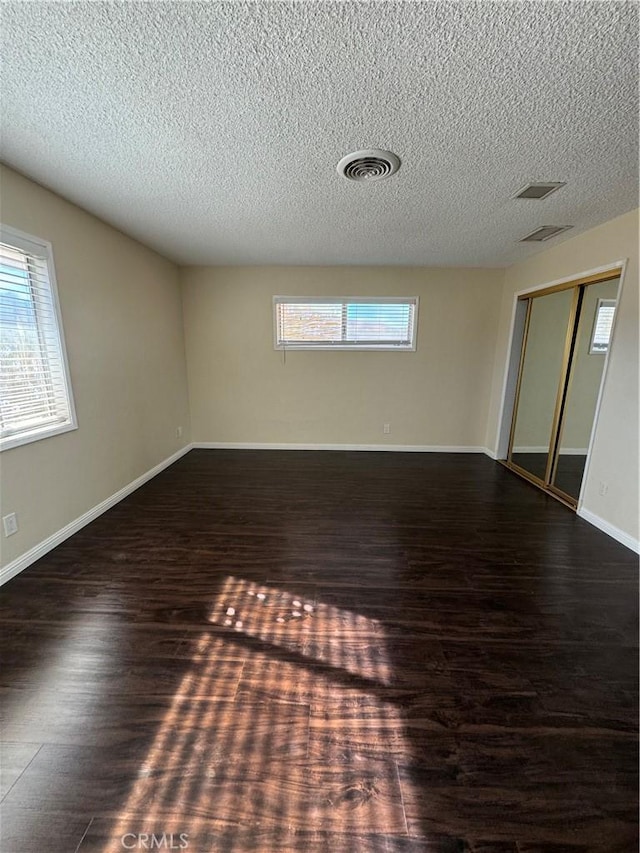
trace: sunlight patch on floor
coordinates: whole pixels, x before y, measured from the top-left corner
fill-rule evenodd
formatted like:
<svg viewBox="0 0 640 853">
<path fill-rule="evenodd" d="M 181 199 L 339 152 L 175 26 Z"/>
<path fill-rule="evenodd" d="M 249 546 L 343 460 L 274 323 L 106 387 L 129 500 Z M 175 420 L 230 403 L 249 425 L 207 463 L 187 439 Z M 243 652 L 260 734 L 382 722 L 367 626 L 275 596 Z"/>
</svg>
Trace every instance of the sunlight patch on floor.
<svg viewBox="0 0 640 853">
<path fill-rule="evenodd" d="M 199 850 L 197 837 L 214 823 L 231 825 L 220 830 L 220 847 L 207 848 L 233 853 L 236 824 L 365 833 L 406 831 L 395 767 L 385 750 L 385 740 L 403 739 L 399 709 L 379 695 L 391 681 L 391 667 L 384 653 L 384 634 L 376 620 L 281 589 L 230 576 L 212 603 L 209 619 L 213 629 L 197 636 L 190 667 L 181 680 L 103 852 L 120 853 L 123 839 L 136 816 L 150 834 L 187 832 L 194 842 L 187 850 Z M 325 708 L 342 718 L 349 718 L 349 744 L 340 741 L 340 726 L 323 725 L 321 711 Z M 310 720 L 315 714 L 314 741 L 310 745 Z M 235 678 L 239 690 L 230 689 Z"/>
</svg>

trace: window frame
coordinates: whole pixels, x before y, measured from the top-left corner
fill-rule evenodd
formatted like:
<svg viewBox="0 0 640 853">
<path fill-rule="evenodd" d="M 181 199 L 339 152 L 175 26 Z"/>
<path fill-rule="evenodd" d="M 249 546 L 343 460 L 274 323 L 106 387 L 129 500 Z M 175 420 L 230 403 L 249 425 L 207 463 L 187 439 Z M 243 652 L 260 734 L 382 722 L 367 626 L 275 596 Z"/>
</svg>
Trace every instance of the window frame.
<svg viewBox="0 0 640 853">
<path fill-rule="evenodd" d="M 310 351 L 314 350 L 333 351 L 358 351 L 413 352 L 417 351 L 419 296 L 353 296 L 343 297 L 337 296 L 325 297 L 274 295 L 272 301 L 273 329 L 273 343 L 275 351 Z M 351 304 L 405 304 L 413 306 L 410 345 L 399 344 L 386 341 L 361 343 L 331 342 L 314 342 L 288 343 L 280 342 L 278 336 L 279 325 L 278 320 L 278 308 L 279 304 L 342 304 L 343 308 Z"/>
<path fill-rule="evenodd" d="M 62 423 L 46 424 L 34 427 L 10 434 L 4 437 L 0 436 L 0 452 L 78 429 L 78 423 L 73 392 L 55 269 L 52 243 L 7 225 L 0 223 L 0 241 L 19 251 L 43 260 L 45 264 L 52 307 L 52 311 L 59 348 L 63 381 L 63 389 L 70 417 Z M 34 309 L 37 318 L 40 308 L 34 303 Z M 38 335 L 42 336 L 42 330 L 37 320 Z M 47 356 L 47 369 L 50 369 L 51 358 Z"/>
<path fill-rule="evenodd" d="M 599 297 L 597 300 L 589 343 L 588 355 L 606 355 L 610 349 L 617 308 L 617 299 L 613 299 L 605 297 Z M 613 307 L 613 316 L 609 333 L 609 337 L 605 348 L 598 348 L 594 349 L 594 340 L 597 328 L 600 310 L 603 307 Z"/>
</svg>

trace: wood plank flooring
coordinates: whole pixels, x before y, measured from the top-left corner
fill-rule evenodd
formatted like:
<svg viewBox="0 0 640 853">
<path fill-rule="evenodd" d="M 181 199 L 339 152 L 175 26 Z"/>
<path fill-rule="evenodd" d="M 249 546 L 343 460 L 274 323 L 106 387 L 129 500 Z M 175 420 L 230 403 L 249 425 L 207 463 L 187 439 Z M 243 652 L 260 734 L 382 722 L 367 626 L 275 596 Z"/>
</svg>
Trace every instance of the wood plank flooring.
<svg viewBox="0 0 640 853">
<path fill-rule="evenodd" d="M 116 853 L 129 849 L 184 849 L 191 853 L 570 853 L 637 850 L 638 557 L 578 518 L 568 509 L 484 456 L 393 453 L 194 451 L 7 584 L 2 591 L 2 790 L 0 848 L 4 853 Z"/>
</svg>

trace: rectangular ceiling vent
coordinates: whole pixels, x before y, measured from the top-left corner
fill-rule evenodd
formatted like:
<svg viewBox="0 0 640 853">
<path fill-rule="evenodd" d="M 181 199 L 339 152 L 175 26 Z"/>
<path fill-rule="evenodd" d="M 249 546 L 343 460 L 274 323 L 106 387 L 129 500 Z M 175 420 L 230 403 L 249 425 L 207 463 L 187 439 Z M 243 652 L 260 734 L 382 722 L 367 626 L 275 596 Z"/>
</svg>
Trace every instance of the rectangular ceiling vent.
<svg viewBox="0 0 640 853">
<path fill-rule="evenodd" d="M 520 240 L 519 242 L 542 242 L 552 238 L 565 231 L 573 227 L 574 226 L 542 226 L 530 234 Z"/>
<path fill-rule="evenodd" d="M 546 182 L 542 183 L 531 183 L 522 188 L 514 197 L 515 198 L 540 200 L 545 198 L 561 187 L 565 186 L 566 182 Z"/>
</svg>

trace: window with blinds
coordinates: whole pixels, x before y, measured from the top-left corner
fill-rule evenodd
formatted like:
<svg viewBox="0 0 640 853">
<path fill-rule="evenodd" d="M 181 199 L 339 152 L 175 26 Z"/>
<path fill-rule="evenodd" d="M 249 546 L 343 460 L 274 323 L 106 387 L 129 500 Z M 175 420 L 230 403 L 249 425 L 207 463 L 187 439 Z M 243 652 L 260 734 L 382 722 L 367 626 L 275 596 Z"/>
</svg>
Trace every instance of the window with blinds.
<svg viewBox="0 0 640 853">
<path fill-rule="evenodd" d="M 318 298 L 274 296 L 274 340 L 276 349 L 340 349 L 363 350 L 415 350 L 418 304 L 418 297 L 396 297 Z"/>
<path fill-rule="evenodd" d="M 609 347 L 616 307 L 616 300 L 611 300 L 600 298 L 597 303 L 589 351 L 590 354 L 606 353 Z"/>
<path fill-rule="evenodd" d="M 0 232 L 0 446 L 2 450 L 76 428 L 76 422 L 63 338 L 50 245 L 2 225 Z"/>
</svg>

